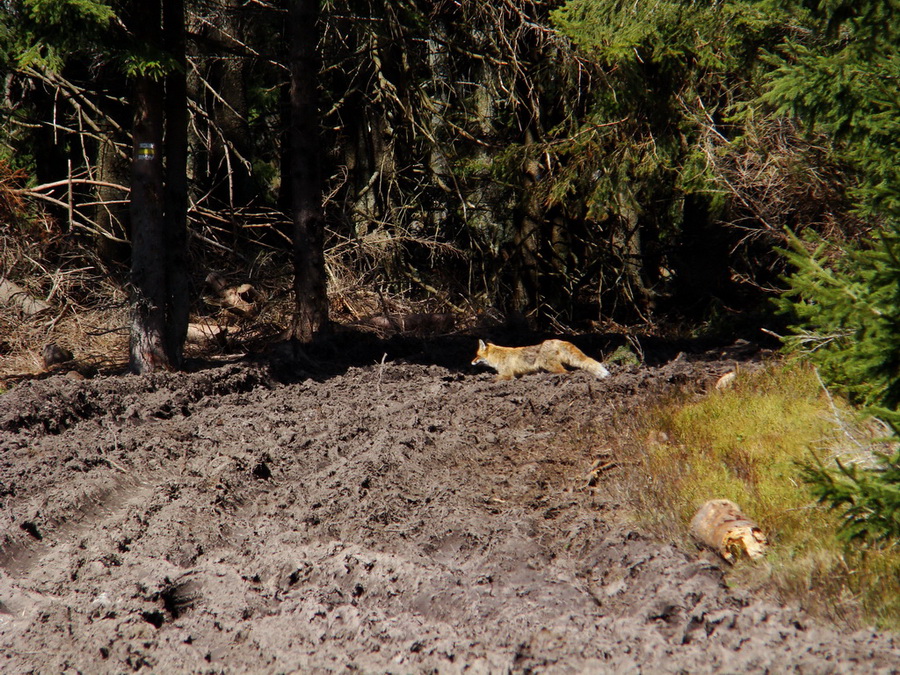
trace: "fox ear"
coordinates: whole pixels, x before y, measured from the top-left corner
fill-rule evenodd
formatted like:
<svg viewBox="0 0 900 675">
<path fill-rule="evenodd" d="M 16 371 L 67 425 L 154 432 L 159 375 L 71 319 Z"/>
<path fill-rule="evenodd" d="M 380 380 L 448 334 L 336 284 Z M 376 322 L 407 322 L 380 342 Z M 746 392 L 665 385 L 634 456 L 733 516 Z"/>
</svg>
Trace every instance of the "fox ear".
<svg viewBox="0 0 900 675">
<path fill-rule="evenodd" d="M 481 350 L 486 349 L 486 345 L 484 341 L 480 339 L 479 338 L 479 343 L 478 348 Z"/>
</svg>

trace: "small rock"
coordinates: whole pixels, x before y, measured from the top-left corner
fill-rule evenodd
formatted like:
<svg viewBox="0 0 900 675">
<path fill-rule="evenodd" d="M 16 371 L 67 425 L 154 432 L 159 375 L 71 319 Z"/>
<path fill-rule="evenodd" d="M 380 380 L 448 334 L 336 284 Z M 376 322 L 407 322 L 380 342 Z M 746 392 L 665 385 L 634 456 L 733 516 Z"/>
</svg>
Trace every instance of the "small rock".
<svg viewBox="0 0 900 675">
<path fill-rule="evenodd" d="M 51 343 L 44 346 L 42 353 L 42 357 L 45 368 L 49 368 L 55 365 L 72 361 L 74 357 L 73 353 L 69 350 L 55 343 Z"/>
</svg>

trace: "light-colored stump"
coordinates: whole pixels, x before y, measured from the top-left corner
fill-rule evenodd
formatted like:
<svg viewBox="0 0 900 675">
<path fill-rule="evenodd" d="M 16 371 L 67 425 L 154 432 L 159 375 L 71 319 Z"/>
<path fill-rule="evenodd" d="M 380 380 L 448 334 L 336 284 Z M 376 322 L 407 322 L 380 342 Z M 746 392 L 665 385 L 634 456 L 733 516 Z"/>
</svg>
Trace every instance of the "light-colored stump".
<svg viewBox="0 0 900 675">
<path fill-rule="evenodd" d="M 691 535 L 702 544 L 716 551 L 728 562 L 733 563 L 739 555 L 744 555 L 755 560 L 765 555 L 768 543 L 765 535 L 757 524 L 746 517 L 736 503 L 723 499 L 707 501 L 697 512 L 691 522 Z"/>
</svg>

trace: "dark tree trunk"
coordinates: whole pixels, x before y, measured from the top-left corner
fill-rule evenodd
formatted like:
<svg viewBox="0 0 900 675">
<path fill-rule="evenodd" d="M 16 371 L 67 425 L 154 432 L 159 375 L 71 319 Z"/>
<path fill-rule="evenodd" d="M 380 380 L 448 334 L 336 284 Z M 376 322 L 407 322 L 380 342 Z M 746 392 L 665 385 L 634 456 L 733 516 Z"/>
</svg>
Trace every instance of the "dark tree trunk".
<svg viewBox="0 0 900 675">
<path fill-rule="evenodd" d="M 512 293 L 503 307 L 510 317 L 523 317 L 540 323 L 541 297 L 542 299 L 540 249 L 544 235 L 544 209 L 534 187 L 541 178 L 541 168 L 537 160 L 531 159 L 527 161 L 523 177 L 523 200 L 514 218 L 514 231 L 512 239 L 512 247 L 509 252 L 507 272 Z M 537 141 L 531 125 L 533 120 L 529 118 L 525 130 L 525 146 L 531 146 Z"/>
<path fill-rule="evenodd" d="M 173 58 L 177 66 L 166 78 L 165 122 L 165 229 L 169 294 L 169 308 L 167 344 L 174 366 L 181 367 L 183 351 L 189 317 L 190 282 L 187 252 L 187 219 L 188 197 L 187 168 L 188 126 L 184 0 L 163 0 L 163 20 L 164 42 L 167 53 Z"/>
<path fill-rule="evenodd" d="M 132 231 L 132 255 L 131 278 L 133 296 L 130 356 L 130 369 L 137 374 L 171 367 L 165 339 L 168 298 L 164 260 L 166 256 L 163 196 L 162 128 L 163 108 L 163 84 L 147 75 L 137 76 L 135 84 L 135 116 L 133 132 L 134 155 L 132 165 L 131 211 Z"/>
<path fill-rule="evenodd" d="M 323 248 L 323 192 L 320 165 L 321 142 L 317 84 L 319 72 L 318 43 L 319 0 L 289 0 L 289 20 L 291 80 L 290 101 L 290 172 L 293 225 L 293 245 L 295 272 L 295 314 L 292 327 L 292 338 L 308 343 L 318 333 L 328 326 L 328 309 Z"/>
<path fill-rule="evenodd" d="M 176 94 L 167 103 L 163 80 L 148 74 L 140 74 L 135 79 L 135 112 L 133 132 L 132 188 L 131 195 L 132 248 L 131 282 L 133 292 L 130 355 L 130 370 L 138 374 L 179 367 L 181 360 L 181 349 L 187 324 L 187 270 L 185 256 L 186 180 L 184 175 L 186 124 L 184 97 L 175 75 L 172 83 Z M 133 30 L 138 39 L 159 50 L 163 43 L 160 0 L 134 3 Z M 182 11 L 181 28 L 183 32 L 183 9 L 179 9 L 181 0 L 166 0 L 167 27 L 171 29 Z M 163 138 L 164 114 L 170 116 L 166 124 L 167 141 L 170 151 L 165 171 L 163 161 Z M 168 45 L 178 50 L 177 28 L 176 39 Z M 184 38 L 180 39 L 182 59 Z"/>
<path fill-rule="evenodd" d="M 287 213 L 292 212 L 293 207 L 291 169 L 292 169 L 291 160 L 292 154 L 290 149 L 291 143 L 291 81 L 289 80 L 279 88 L 279 102 L 278 111 L 281 124 L 279 136 L 281 151 L 278 158 L 279 163 L 278 167 L 280 179 L 277 200 L 278 208 Z M 284 232 L 288 237 L 293 235 L 289 232 Z M 285 25 L 285 33 L 289 30 Z M 285 60 L 289 61 L 289 53 Z"/>
<path fill-rule="evenodd" d="M 95 207 L 93 218 L 101 232 L 108 232 L 110 236 L 97 235 L 97 251 L 101 259 L 108 263 L 124 266 L 128 265 L 129 245 L 121 242 L 129 239 L 131 229 L 127 203 L 122 203 L 128 196 L 121 190 L 110 185 L 128 186 L 130 180 L 131 162 L 114 143 L 115 130 L 110 127 L 104 130 L 109 136 L 97 144 L 96 174 L 99 181 L 111 184 L 98 186 L 96 193 L 99 204 Z"/>
<path fill-rule="evenodd" d="M 712 302 L 716 300 L 729 302 L 728 291 L 730 284 L 729 262 L 732 254 L 731 248 L 733 244 L 728 240 L 723 228 L 716 223 L 710 215 L 708 199 L 697 195 L 686 195 L 684 202 L 683 224 L 680 235 L 680 241 L 672 257 L 674 262 L 677 282 L 676 289 L 678 304 L 688 316 L 698 317 L 707 315 Z"/>
</svg>

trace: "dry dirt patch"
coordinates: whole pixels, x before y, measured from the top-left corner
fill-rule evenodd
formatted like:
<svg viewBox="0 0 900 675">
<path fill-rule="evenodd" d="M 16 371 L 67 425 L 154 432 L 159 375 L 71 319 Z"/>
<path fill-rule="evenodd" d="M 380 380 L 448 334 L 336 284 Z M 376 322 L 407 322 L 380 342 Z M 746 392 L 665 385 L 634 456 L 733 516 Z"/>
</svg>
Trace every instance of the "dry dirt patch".
<svg viewBox="0 0 900 675">
<path fill-rule="evenodd" d="M 270 363 L 239 363 L 183 374 L 74 381 L 61 377 L 21 384 L 0 398 L 0 669 L 4 672 L 509 672 L 890 672 L 900 664 L 895 638 L 864 631 L 850 636 L 809 622 L 798 612 L 725 588 L 719 567 L 694 552 L 660 544 L 626 526 L 604 492 L 586 488 L 586 476 L 602 450 L 595 429 L 615 435 L 614 420 L 678 386 L 707 387 L 730 366 L 699 355 L 650 367 L 618 368 L 607 381 L 586 375 L 532 376 L 501 384 L 466 367 L 462 350 L 441 362 L 424 354 L 376 365 L 338 367 L 314 377 Z"/>
</svg>

